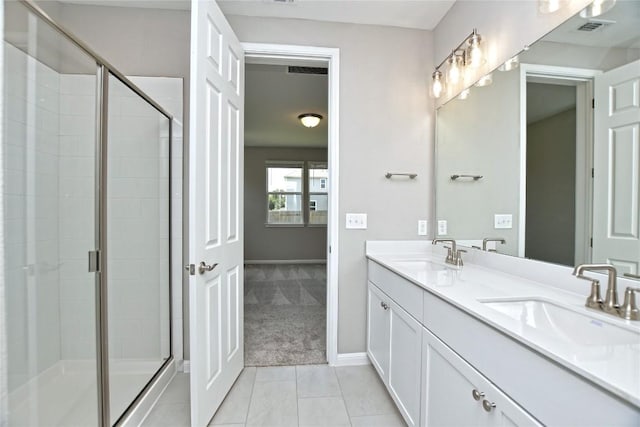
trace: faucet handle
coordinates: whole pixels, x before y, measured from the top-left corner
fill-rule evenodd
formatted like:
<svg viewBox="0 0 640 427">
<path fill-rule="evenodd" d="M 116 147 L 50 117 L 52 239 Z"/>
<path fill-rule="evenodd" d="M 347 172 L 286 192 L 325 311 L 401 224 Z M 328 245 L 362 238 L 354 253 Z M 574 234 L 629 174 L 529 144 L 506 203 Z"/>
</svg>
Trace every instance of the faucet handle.
<svg viewBox="0 0 640 427">
<path fill-rule="evenodd" d="M 589 308 L 601 310 L 602 308 L 603 301 L 600 295 L 600 285 L 598 280 L 585 276 L 581 274 L 577 274 L 576 278 L 592 282 L 591 283 L 591 293 L 585 302 L 585 306 Z"/>
<path fill-rule="evenodd" d="M 640 292 L 640 288 L 627 287 L 625 292 L 624 301 L 622 305 L 619 309 L 620 316 L 627 320 L 640 320 L 640 312 L 637 307 L 635 297 L 635 292 Z"/>
</svg>

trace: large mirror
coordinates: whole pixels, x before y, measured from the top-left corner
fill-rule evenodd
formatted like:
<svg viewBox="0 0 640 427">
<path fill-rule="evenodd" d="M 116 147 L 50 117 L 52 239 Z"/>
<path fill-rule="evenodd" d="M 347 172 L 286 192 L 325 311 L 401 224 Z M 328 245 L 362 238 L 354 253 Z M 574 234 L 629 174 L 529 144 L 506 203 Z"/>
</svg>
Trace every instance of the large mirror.
<svg viewBox="0 0 640 427">
<path fill-rule="evenodd" d="M 612 9 L 596 17 L 586 18 L 576 15 L 490 74 L 491 85 L 471 86 L 467 98 L 456 97 L 438 109 L 436 139 L 436 195 L 437 237 L 450 237 L 481 250 L 483 238 L 499 238 L 504 242 L 489 242 L 486 250 L 571 266 L 587 262 L 607 262 L 615 265 L 620 273 L 640 274 L 640 1 L 618 1 Z"/>
</svg>

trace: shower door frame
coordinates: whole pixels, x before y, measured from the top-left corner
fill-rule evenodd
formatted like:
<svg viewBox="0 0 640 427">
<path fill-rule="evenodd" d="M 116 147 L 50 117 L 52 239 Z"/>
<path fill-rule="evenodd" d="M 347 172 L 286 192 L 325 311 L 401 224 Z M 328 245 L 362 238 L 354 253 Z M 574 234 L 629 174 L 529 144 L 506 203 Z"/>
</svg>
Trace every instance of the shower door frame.
<svg viewBox="0 0 640 427">
<path fill-rule="evenodd" d="M 107 278 L 107 219 L 108 113 L 109 75 L 113 76 L 153 107 L 169 121 L 168 163 L 168 217 L 169 237 L 168 241 L 169 307 L 169 356 L 113 425 L 117 425 L 127 418 L 173 361 L 173 302 L 171 225 L 172 221 L 171 200 L 173 126 L 173 116 L 151 98 L 107 61 L 52 18 L 32 0 L 19 0 L 28 10 L 65 37 L 96 62 L 97 72 L 96 110 L 97 118 L 95 181 L 95 224 L 96 250 L 89 252 L 89 271 L 96 273 L 95 284 L 96 348 L 98 411 L 98 426 L 103 427 L 111 427 L 110 410 L 109 377 L 108 293 Z"/>
</svg>

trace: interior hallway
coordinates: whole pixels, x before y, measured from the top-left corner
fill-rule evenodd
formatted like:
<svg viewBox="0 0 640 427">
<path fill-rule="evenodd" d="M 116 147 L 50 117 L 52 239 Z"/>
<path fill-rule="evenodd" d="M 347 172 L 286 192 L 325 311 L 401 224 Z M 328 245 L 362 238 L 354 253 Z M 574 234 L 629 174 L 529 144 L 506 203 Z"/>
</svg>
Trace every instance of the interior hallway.
<svg viewBox="0 0 640 427">
<path fill-rule="evenodd" d="M 245 366 L 267 366 L 317 364 L 326 363 L 326 293 L 327 281 L 325 264 L 264 264 L 264 265 L 245 265 L 244 328 Z"/>
</svg>

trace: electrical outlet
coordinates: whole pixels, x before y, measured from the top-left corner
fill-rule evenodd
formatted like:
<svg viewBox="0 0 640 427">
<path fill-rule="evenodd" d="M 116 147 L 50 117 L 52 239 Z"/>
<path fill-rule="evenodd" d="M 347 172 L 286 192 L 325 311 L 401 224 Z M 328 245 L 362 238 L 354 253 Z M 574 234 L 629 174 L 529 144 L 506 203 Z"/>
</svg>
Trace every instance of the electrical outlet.
<svg viewBox="0 0 640 427">
<path fill-rule="evenodd" d="M 426 236 L 427 234 L 427 221 L 425 220 L 419 220 L 418 223 L 418 235 L 422 236 Z"/>
<path fill-rule="evenodd" d="M 438 220 L 438 235 L 440 236 L 447 235 L 447 221 L 445 220 Z"/>
<path fill-rule="evenodd" d="M 495 214 L 494 217 L 494 229 L 509 229 L 513 228 L 513 224 L 512 215 L 510 214 Z"/>
<path fill-rule="evenodd" d="M 359 213 L 358 214 L 352 213 L 346 213 L 346 229 L 367 229 L 367 214 Z"/>
</svg>

